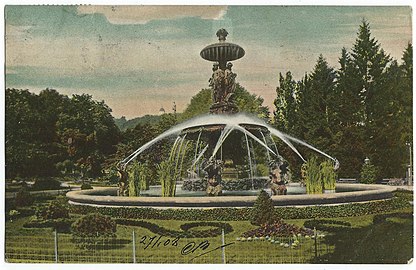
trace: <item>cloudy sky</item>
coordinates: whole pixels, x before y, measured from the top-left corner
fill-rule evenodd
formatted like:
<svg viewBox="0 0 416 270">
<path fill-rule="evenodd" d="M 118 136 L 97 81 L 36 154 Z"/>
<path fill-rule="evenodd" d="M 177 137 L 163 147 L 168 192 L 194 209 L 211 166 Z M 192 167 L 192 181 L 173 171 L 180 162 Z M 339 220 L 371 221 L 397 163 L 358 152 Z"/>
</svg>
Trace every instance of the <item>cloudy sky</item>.
<svg viewBox="0 0 416 270">
<path fill-rule="evenodd" d="M 212 64 L 198 56 L 202 48 L 218 40 L 214 33 L 220 28 L 226 28 L 229 33 L 227 41 L 238 44 L 246 50 L 246 56 L 234 62 L 234 71 L 238 74 L 237 81 L 251 92 L 263 97 L 271 110 L 279 74 L 290 70 L 298 81 L 307 72 L 311 71 L 320 53 L 334 68 L 338 67 L 337 61 L 343 46 L 350 50 L 356 38 L 359 25 L 364 17 L 370 24 L 372 34 L 381 44 L 383 49 L 400 62 L 403 50 L 412 39 L 411 7 L 291 6 L 82 6 L 5 6 L 6 87 L 22 88 L 37 92 L 48 87 L 67 95 L 88 93 L 98 100 L 104 100 L 113 110 L 113 116 L 131 118 L 147 114 L 157 114 L 161 106 L 170 112 L 174 100 L 181 112 L 197 92 L 208 85 Z"/>
</svg>

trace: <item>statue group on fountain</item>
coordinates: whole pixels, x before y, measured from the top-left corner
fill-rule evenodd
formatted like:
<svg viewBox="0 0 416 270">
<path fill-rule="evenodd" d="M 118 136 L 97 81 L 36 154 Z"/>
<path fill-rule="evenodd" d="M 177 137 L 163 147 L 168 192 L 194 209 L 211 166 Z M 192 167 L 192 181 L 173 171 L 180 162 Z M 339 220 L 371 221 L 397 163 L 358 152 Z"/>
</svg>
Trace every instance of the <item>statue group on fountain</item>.
<svg viewBox="0 0 416 270">
<path fill-rule="evenodd" d="M 213 99 L 214 103 L 224 103 L 226 104 L 232 102 L 232 97 L 235 90 L 235 78 L 238 75 L 232 72 L 232 68 L 233 64 L 229 61 L 226 65 L 225 70 L 222 70 L 217 62 L 214 63 L 212 68 L 213 72 L 212 76 L 209 80 L 209 85 L 213 91 Z"/>
<path fill-rule="evenodd" d="M 276 161 L 274 161 L 269 164 L 270 168 L 270 175 L 269 173 L 270 181 L 270 186 L 272 193 L 272 195 L 287 195 L 287 190 L 286 183 L 288 183 L 289 182 L 290 174 L 288 167 L 288 163 L 286 161 L 282 162 Z"/>
<path fill-rule="evenodd" d="M 222 194 L 222 187 L 221 182 L 222 180 L 221 173 L 223 165 L 223 161 L 221 160 L 217 160 L 211 159 L 207 161 L 206 161 L 204 165 L 204 169 L 202 169 L 206 172 L 207 184 L 207 188 L 206 192 L 208 196 L 218 196 Z"/>
</svg>

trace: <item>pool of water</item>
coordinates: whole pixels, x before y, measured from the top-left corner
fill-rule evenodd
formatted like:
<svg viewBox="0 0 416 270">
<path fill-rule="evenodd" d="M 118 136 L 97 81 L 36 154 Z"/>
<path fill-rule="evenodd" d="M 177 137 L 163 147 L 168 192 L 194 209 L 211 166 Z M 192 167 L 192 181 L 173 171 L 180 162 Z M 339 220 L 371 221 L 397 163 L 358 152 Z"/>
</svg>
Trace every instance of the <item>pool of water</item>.
<svg viewBox="0 0 416 270">
<path fill-rule="evenodd" d="M 176 197 L 200 197 L 207 196 L 205 191 L 192 191 L 182 190 L 182 185 L 178 184 L 176 187 Z M 261 190 L 257 189 L 258 190 L 251 190 L 231 191 L 223 190 L 221 197 L 222 196 L 257 196 Z M 140 196 L 149 197 L 160 197 L 162 192 L 161 190 L 161 186 L 150 186 L 150 190 L 141 191 Z M 306 187 L 301 187 L 298 183 L 295 183 L 287 185 L 288 192 L 286 193 L 289 195 L 302 194 L 306 194 Z M 271 194 L 270 187 L 264 190 L 270 194 Z"/>
</svg>

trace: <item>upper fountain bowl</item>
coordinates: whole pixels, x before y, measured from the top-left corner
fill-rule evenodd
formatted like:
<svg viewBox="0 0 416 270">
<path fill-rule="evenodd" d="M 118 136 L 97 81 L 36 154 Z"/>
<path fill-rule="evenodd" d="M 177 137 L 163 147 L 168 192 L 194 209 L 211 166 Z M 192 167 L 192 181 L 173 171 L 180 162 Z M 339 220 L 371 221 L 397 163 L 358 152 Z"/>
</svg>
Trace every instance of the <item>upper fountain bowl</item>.
<svg viewBox="0 0 416 270">
<path fill-rule="evenodd" d="M 204 59 L 210 61 L 220 62 L 224 62 L 236 60 L 242 58 L 245 54 L 245 52 L 243 48 L 238 45 L 230 43 L 222 42 L 217 42 L 219 43 L 212 44 L 206 47 L 200 52 L 200 56 Z"/>
<path fill-rule="evenodd" d="M 219 39 L 219 43 L 212 44 L 206 47 L 201 51 L 200 56 L 204 59 L 209 61 L 213 61 L 221 63 L 226 63 L 224 62 L 236 60 L 241 58 L 246 54 L 243 48 L 236 44 L 230 43 L 225 42 L 228 32 L 224 29 L 219 29 L 216 34 Z"/>
</svg>

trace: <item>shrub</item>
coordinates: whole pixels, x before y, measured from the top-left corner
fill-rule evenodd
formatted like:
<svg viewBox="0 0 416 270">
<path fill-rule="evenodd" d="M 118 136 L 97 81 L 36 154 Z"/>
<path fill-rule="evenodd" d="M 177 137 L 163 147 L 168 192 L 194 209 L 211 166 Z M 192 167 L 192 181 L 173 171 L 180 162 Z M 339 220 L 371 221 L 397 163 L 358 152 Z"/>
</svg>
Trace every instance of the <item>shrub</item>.
<svg viewBox="0 0 416 270">
<path fill-rule="evenodd" d="M 146 190 L 147 188 L 148 190 L 148 180 L 150 173 L 148 166 L 142 163 L 135 161 L 132 166 L 131 170 L 129 173 L 128 187 L 129 191 L 129 196 L 139 196 L 142 189 Z"/>
<path fill-rule="evenodd" d="M 83 248 L 90 248 L 94 247 L 99 243 L 107 243 L 116 238 L 116 222 L 109 217 L 98 213 L 93 213 L 82 217 L 77 220 L 72 224 L 73 238 L 74 242 L 79 246 Z"/>
<path fill-rule="evenodd" d="M 266 191 L 262 190 L 258 196 L 258 197 L 256 201 L 252 210 L 252 214 L 251 223 L 255 225 L 260 225 L 272 223 L 275 219 L 273 202 L 269 195 Z"/>
<path fill-rule="evenodd" d="M 372 184 L 376 182 L 377 169 L 376 168 L 373 164 L 372 165 L 370 159 L 369 161 L 363 164 L 360 174 L 360 182 L 363 183 L 368 184 Z"/>
<path fill-rule="evenodd" d="M 60 189 L 61 187 L 61 182 L 55 179 L 51 178 L 40 178 L 35 181 L 32 187 L 32 190 L 53 190 Z"/>
<path fill-rule="evenodd" d="M 71 228 L 72 220 L 67 218 L 60 218 L 52 220 L 45 220 L 35 216 L 27 222 L 23 224 L 24 229 L 25 228 L 51 228 L 59 232 L 65 233 L 70 232 Z"/>
<path fill-rule="evenodd" d="M 164 161 L 157 165 L 158 173 L 158 177 L 162 187 L 162 197 L 171 197 L 175 196 L 176 188 L 176 181 L 181 177 L 182 173 L 183 165 L 186 152 L 189 141 L 184 144 L 184 138 L 176 141 L 172 149 L 168 160 Z"/>
<path fill-rule="evenodd" d="M 85 190 L 92 189 L 94 188 L 90 185 L 92 184 L 87 183 L 83 183 L 81 186 L 81 190 Z"/>
<path fill-rule="evenodd" d="M 34 200 L 34 198 L 27 189 L 23 188 L 22 188 L 16 193 L 15 198 L 15 205 L 16 207 L 20 207 L 29 206 L 33 204 Z"/>
<path fill-rule="evenodd" d="M 306 183 L 306 189 L 308 194 L 321 194 L 323 191 L 323 187 L 321 175 L 320 171 L 320 167 L 318 164 L 316 157 L 312 156 L 306 163 L 305 167 L 306 171 L 305 179 Z"/>
<path fill-rule="evenodd" d="M 211 220 L 222 221 L 250 221 L 253 216 L 253 211 L 251 207 L 235 208 L 192 209 L 165 209 L 147 208 L 111 207 L 96 207 L 84 205 L 70 205 L 71 212 L 84 215 L 92 212 L 96 212 L 118 218 L 138 219 L 191 220 L 196 220 L 207 221 Z M 334 218 L 337 217 L 350 217 L 382 213 L 411 207 L 407 199 L 401 198 L 392 198 L 394 199 L 367 202 L 336 205 L 322 206 L 290 207 L 278 207 L 273 210 L 277 218 L 292 219 Z"/>
<path fill-rule="evenodd" d="M 14 209 L 12 210 L 10 210 L 8 216 L 10 219 L 11 222 L 14 218 L 19 216 L 20 214 L 20 212 Z"/>
<path fill-rule="evenodd" d="M 45 207 L 45 206 L 38 208 L 36 212 L 36 216 L 44 220 L 64 218 L 69 218 L 69 210 L 68 205 L 65 199 L 65 198 L 60 197 L 62 198 L 58 198 L 52 201 Z"/>
<path fill-rule="evenodd" d="M 333 164 L 329 161 L 325 161 L 321 163 L 320 168 L 321 171 L 320 171 L 324 187 L 324 189 L 329 190 L 335 190 L 336 176 L 336 175 Z"/>
</svg>

